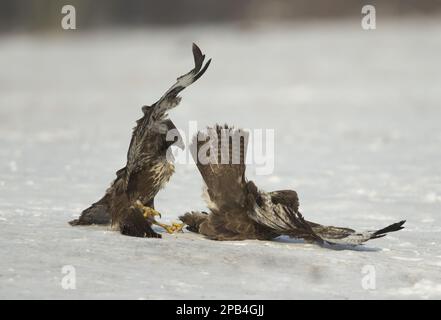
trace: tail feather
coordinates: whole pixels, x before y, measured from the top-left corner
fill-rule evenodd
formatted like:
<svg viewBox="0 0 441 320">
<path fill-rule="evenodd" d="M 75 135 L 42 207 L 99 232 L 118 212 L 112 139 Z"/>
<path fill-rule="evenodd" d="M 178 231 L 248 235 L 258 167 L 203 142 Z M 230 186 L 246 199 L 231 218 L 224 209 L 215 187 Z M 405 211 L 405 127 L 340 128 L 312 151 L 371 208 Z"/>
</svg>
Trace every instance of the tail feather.
<svg viewBox="0 0 441 320">
<path fill-rule="evenodd" d="M 94 224 L 105 225 L 110 224 L 111 220 L 111 217 L 107 200 L 107 195 L 97 202 L 93 204 L 88 208 L 83 211 L 78 219 L 73 220 L 68 223 L 73 226 L 84 225 L 90 225 Z"/>
</svg>

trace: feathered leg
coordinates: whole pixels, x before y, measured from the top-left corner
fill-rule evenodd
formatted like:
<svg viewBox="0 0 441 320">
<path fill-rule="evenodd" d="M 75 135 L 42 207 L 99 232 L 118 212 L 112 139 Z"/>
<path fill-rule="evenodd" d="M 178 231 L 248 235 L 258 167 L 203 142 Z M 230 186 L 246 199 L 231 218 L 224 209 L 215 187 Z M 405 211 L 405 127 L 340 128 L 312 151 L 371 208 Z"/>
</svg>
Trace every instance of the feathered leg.
<svg viewBox="0 0 441 320">
<path fill-rule="evenodd" d="M 144 218 L 143 213 L 138 209 L 133 207 L 127 208 L 128 212 L 124 215 L 124 219 L 120 223 L 120 230 L 121 234 L 131 236 L 138 237 L 161 238 L 161 235 L 153 231 L 149 222 Z"/>
</svg>

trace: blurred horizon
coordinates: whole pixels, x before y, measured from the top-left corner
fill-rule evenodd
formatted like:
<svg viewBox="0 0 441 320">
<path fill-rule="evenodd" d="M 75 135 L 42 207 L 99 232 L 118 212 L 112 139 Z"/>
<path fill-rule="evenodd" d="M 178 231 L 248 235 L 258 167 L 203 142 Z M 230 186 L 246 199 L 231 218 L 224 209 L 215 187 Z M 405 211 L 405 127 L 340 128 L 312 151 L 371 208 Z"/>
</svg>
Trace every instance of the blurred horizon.
<svg viewBox="0 0 441 320">
<path fill-rule="evenodd" d="M 164 1 L 142 0 L 97 0 L 93 1 L 79 0 L 60 1 L 54 0 L 2 0 L 0 7 L 0 32 L 22 31 L 27 32 L 54 30 L 60 29 L 60 21 L 63 16 L 60 9 L 65 5 L 73 5 L 76 10 L 76 22 L 78 30 L 90 30 L 109 27 L 118 28 L 152 26 L 180 26 L 198 24 L 215 24 L 236 23 L 246 26 L 263 22 L 278 23 L 316 21 L 343 19 L 361 19 L 361 8 L 365 5 L 374 5 L 377 12 L 378 19 L 387 18 L 396 18 L 420 16 L 426 18 L 441 15 L 441 0 L 425 0 L 421 1 L 401 0 L 391 0 L 386 2 L 357 0 L 353 1 L 335 0 L 337 1 L 317 0 L 310 1 L 304 0 L 275 0 L 270 2 L 263 0 L 246 0 L 242 1 L 228 0 L 221 1 L 211 0 Z"/>
</svg>

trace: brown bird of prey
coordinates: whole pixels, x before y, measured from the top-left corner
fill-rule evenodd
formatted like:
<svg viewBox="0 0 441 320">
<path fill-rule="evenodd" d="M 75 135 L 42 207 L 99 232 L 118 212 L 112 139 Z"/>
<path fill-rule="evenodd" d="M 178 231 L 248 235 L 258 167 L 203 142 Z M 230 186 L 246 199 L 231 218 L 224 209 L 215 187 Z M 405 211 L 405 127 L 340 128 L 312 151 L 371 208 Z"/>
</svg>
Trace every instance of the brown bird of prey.
<svg viewBox="0 0 441 320">
<path fill-rule="evenodd" d="M 241 240 L 250 239 L 269 240 L 282 235 L 303 239 L 308 242 L 313 242 L 323 244 L 358 245 L 371 239 L 383 237 L 389 232 L 397 231 L 403 228 L 404 220 L 379 230 L 358 232 L 348 228 L 325 226 L 305 220 L 299 210 L 299 201 L 297 193 L 292 190 L 286 190 L 266 192 L 257 188 L 253 181 L 247 181 L 245 174 L 245 164 L 248 134 L 242 130 L 236 130 L 225 125 L 208 128 L 207 132 L 199 132 L 194 139 L 191 147 L 193 157 L 206 185 L 206 192 L 205 196 L 210 213 L 200 212 L 193 212 L 187 213 L 179 218 L 187 225 L 188 230 L 199 233 L 213 240 Z"/>
<path fill-rule="evenodd" d="M 101 199 L 83 211 L 79 219 L 70 222 L 71 225 L 111 224 L 113 229 L 119 229 L 122 234 L 141 237 L 161 237 L 151 228 L 153 223 L 165 228 L 169 232 L 173 232 L 180 228 L 180 224 L 174 224 L 170 226 L 159 223 L 154 218 L 160 213 L 154 210 L 154 199 L 159 190 L 167 183 L 174 172 L 174 165 L 168 158 L 168 150 L 171 145 L 180 143 L 183 148 L 182 141 L 179 136 L 172 141 L 168 141 L 167 132 L 176 128 L 172 121 L 168 118 L 167 112 L 178 105 L 181 99 L 178 95 L 181 91 L 201 77 L 209 66 L 211 59 L 203 66 L 205 56 L 197 46 L 193 43 L 193 53 L 195 66 L 193 70 L 178 78 L 176 83 L 169 89 L 165 93 L 157 102 L 150 106 L 144 106 L 142 110 L 144 114 L 142 118 L 138 120 L 133 132 L 127 155 L 127 161 L 126 166 L 116 172 L 116 178 Z"/>
</svg>

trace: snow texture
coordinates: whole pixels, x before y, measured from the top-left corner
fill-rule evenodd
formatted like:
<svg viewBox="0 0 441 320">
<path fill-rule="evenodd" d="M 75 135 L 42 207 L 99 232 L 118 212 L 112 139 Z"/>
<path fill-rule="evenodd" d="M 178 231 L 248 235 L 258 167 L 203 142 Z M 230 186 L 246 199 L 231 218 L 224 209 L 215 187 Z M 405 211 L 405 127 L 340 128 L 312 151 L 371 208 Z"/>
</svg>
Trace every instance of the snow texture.
<svg viewBox="0 0 441 320">
<path fill-rule="evenodd" d="M 441 26 L 438 20 L 378 21 L 377 31 L 363 31 L 358 20 L 321 24 L 262 25 L 252 29 L 246 26 L 225 26 L 175 29 L 105 30 L 88 33 L 66 31 L 53 34 L 2 34 L 0 38 L 0 298 L 64 298 L 191 299 L 195 298 L 300 299 L 441 298 L 441 185 L 440 74 Z M 219 122 L 250 128 L 275 129 L 275 167 L 272 175 L 258 176 L 252 166 L 247 173 L 264 190 L 293 188 L 298 191 L 304 216 L 309 220 L 363 230 L 379 228 L 406 218 L 406 229 L 356 248 L 322 247 L 284 238 L 270 241 L 215 242 L 191 233 L 173 235 L 163 234 L 163 240 L 125 237 L 104 227 L 71 227 L 67 223 L 103 194 L 118 168 L 123 167 L 132 127 L 141 114 L 141 106 L 156 101 L 175 80 L 192 66 L 191 44 L 194 40 L 213 61 L 209 69 L 197 84 L 184 91 L 182 104 L 170 114 L 178 127 L 187 132 L 189 120 L 198 120 L 199 128 Z M 202 198 L 202 181 L 193 164 L 179 165 L 167 188 L 158 195 L 156 205 L 166 222 L 174 221 L 185 211 L 206 208 Z M 62 267 L 72 265 L 76 272 L 76 290 L 62 288 Z M 364 270 L 373 270 L 376 276 L 375 289 L 363 289 Z"/>
</svg>

